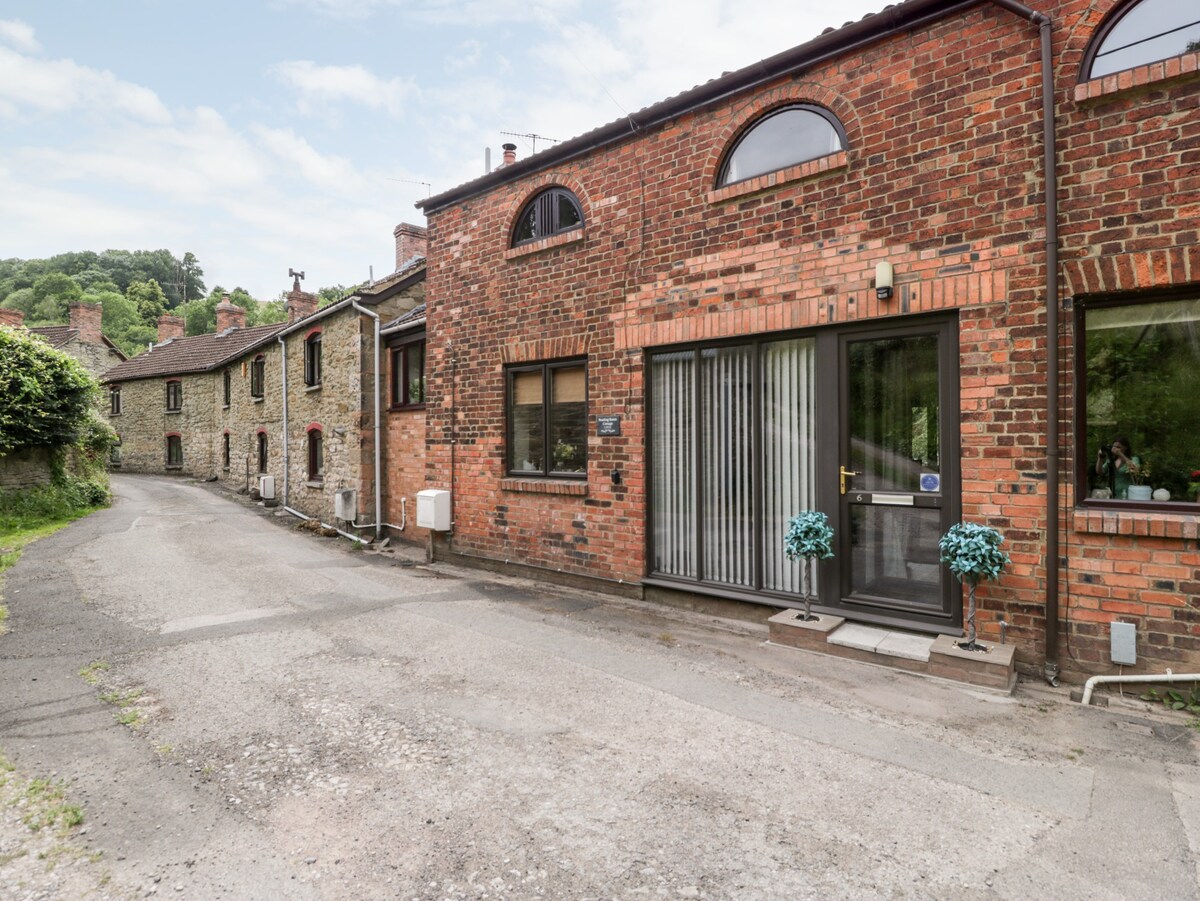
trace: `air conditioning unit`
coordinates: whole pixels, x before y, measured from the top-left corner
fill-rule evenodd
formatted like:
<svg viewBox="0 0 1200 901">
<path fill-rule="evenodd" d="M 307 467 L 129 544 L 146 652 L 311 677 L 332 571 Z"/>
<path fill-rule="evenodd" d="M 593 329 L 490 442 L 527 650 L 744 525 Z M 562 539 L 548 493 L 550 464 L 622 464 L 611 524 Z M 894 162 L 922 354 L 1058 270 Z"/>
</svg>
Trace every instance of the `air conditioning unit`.
<svg viewBox="0 0 1200 901">
<path fill-rule="evenodd" d="M 451 530 L 450 500 L 450 491 L 430 489 L 417 492 L 417 526 L 443 532 Z"/>
<path fill-rule="evenodd" d="M 258 485 L 259 493 L 262 499 L 267 500 L 273 500 L 275 497 L 275 480 L 273 476 L 269 475 L 260 475 Z"/>
<path fill-rule="evenodd" d="M 343 489 L 334 493 L 335 516 L 336 520 L 352 521 L 357 518 L 357 493 L 355 489 Z"/>
</svg>

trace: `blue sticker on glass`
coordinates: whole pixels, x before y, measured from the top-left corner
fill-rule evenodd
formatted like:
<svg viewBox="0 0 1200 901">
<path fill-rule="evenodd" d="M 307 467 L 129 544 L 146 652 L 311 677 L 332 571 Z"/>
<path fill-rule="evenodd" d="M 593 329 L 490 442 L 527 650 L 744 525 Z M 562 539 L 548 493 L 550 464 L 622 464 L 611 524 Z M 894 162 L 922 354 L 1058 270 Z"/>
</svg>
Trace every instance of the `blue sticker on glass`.
<svg viewBox="0 0 1200 901">
<path fill-rule="evenodd" d="M 940 490 L 940 475 L 933 473 L 922 473 L 920 477 L 920 489 L 925 492 L 936 492 Z"/>
</svg>

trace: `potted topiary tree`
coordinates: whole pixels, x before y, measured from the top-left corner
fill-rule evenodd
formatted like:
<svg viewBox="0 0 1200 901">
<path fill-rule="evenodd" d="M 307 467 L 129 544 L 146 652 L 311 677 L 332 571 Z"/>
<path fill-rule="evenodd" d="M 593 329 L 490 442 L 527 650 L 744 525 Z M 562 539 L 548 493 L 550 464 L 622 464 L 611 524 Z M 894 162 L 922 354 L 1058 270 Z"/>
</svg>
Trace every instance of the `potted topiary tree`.
<svg viewBox="0 0 1200 901">
<path fill-rule="evenodd" d="M 988 647 L 976 641 L 975 612 L 975 593 L 977 584 L 982 580 L 993 580 L 998 578 L 1003 568 L 1010 560 L 1007 554 L 999 548 L 1004 538 L 996 529 L 975 523 L 963 522 L 951 527 L 939 542 L 942 562 L 948 565 L 952 573 L 961 581 L 968 585 L 969 602 L 968 613 L 968 627 L 966 641 L 956 643 L 960 649 L 972 651 L 988 651 Z"/>
<path fill-rule="evenodd" d="M 789 522 L 788 529 L 784 537 L 785 553 L 789 559 L 801 561 L 803 574 L 802 589 L 805 606 L 802 622 L 812 622 L 819 618 L 811 614 L 810 581 L 810 568 L 814 560 L 832 558 L 833 552 L 831 544 L 834 534 L 825 514 L 817 511 L 808 510 L 795 515 Z"/>
</svg>

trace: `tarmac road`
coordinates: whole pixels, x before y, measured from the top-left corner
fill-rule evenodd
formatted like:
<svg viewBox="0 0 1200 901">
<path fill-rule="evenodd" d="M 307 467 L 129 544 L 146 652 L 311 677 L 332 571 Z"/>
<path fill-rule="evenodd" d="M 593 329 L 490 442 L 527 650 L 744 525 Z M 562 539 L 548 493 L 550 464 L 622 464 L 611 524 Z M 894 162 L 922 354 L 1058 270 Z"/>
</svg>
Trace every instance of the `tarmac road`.
<svg viewBox="0 0 1200 901">
<path fill-rule="evenodd" d="M 541 584 L 348 550 L 346 543 L 298 532 L 291 517 L 278 517 L 190 482 L 118 475 L 116 505 L 30 546 L 3 585 L 12 631 L 0 640 L 0 747 L 24 778 L 55 775 L 85 812 L 85 831 L 58 843 L 78 851 L 49 873 L 33 853 L 20 854 L 21 825 L 11 814 L 0 820 L 0 898 L 125 898 L 157 894 L 196 899 L 724 898 L 1199 899 L 1200 786 L 1195 732 L 1148 709 L 1081 709 L 1062 691 L 1025 683 L 1010 697 L 765 644 L 764 628 Z"/>
</svg>

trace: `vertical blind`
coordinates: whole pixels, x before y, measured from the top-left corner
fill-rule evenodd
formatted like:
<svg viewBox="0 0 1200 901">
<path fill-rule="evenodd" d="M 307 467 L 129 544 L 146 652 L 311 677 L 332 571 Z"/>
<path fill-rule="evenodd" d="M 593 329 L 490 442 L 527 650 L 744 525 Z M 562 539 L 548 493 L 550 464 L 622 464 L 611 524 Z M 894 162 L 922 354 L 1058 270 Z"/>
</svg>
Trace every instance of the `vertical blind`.
<svg viewBox="0 0 1200 901">
<path fill-rule="evenodd" d="M 651 357 L 652 417 L 654 573 L 722 584 L 782 591 L 799 590 L 799 567 L 783 553 L 783 538 L 790 516 L 815 504 L 814 389 L 815 342 L 807 338 L 763 344 L 669 352 Z"/>
</svg>

